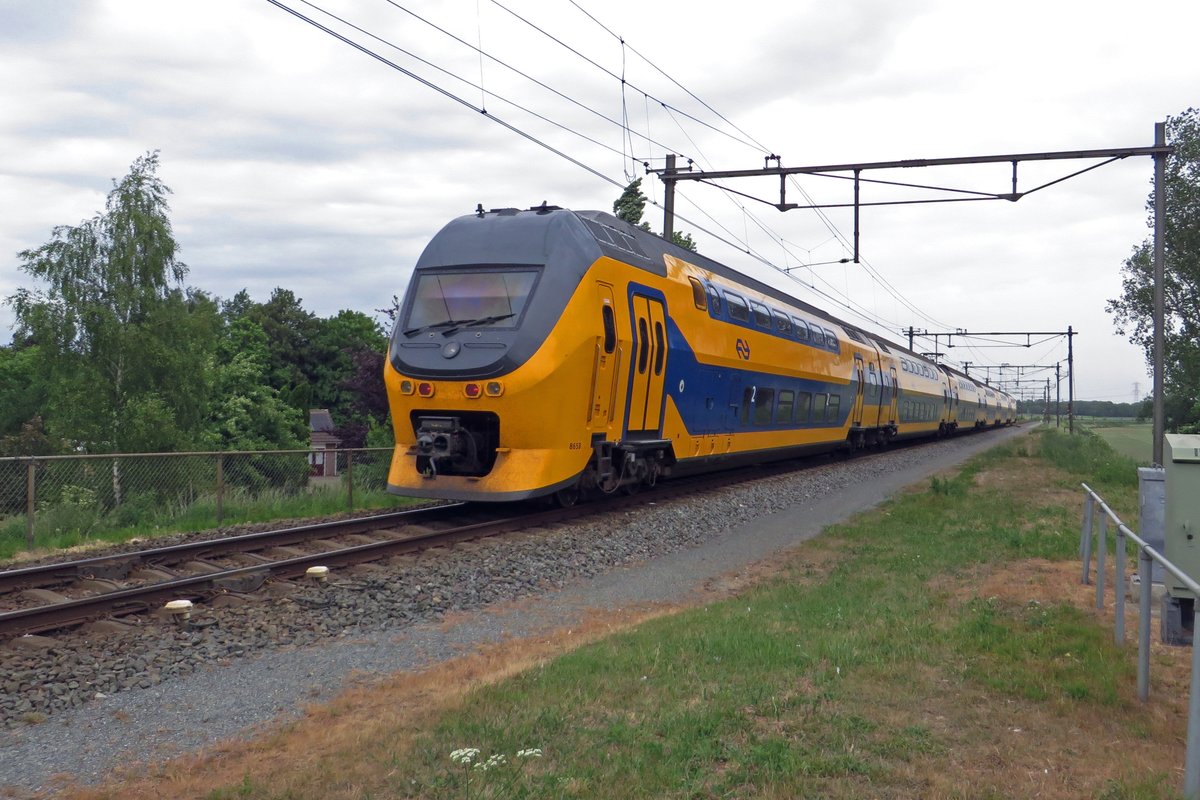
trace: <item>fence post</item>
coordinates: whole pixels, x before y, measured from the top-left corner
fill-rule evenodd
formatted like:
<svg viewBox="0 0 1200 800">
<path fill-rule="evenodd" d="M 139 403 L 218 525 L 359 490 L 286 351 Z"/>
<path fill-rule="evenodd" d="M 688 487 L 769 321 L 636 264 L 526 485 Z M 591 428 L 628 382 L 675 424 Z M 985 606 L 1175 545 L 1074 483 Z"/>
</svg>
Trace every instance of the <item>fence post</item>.
<svg viewBox="0 0 1200 800">
<path fill-rule="evenodd" d="M 1080 548 L 1082 559 L 1082 565 L 1081 584 L 1086 585 L 1090 582 L 1091 549 L 1093 526 L 1093 511 L 1094 501 L 1090 490 L 1085 497 L 1084 517 L 1082 526 Z"/>
<path fill-rule="evenodd" d="M 1126 583 L 1125 579 L 1126 543 L 1124 531 L 1119 524 L 1116 533 L 1115 574 L 1114 580 L 1115 604 L 1114 636 L 1116 644 L 1122 644 L 1125 638 L 1124 623 L 1124 612 Z"/>
<path fill-rule="evenodd" d="M 223 466 L 223 454 L 217 454 L 216 459 L 216 522 L 218 526 L 222 524 L 223 518 L 223 499 L 224 489 Z"/>
<path fill-rule="evenodd" d="M 347 449 L 347 493 L 348 512 L 352 513 L 354 509 L 354 502 L 353 498 L 354 490 L 353 465 L 354 461 L 354 453 L 353 449 Z"/>
<path fill-rule="evenodd" d="M 1152 608 L 1152 575 L 1153 561 L 1146 548 L 1142 546 L 1139 550 L 1140 603 L 1139 614 L 1138 669 L 1137 675 L 1138 697 L 1143 702 L 1148 701 Z"/>
<path fill-rule="evenodd" d="M 1096 545 L 1096 609 L 1103 610 L 1104 589 L 1105 585 L 1106 555 L 1107 546 L 1106 542 L 1107 514 L 1101 512 Z"/>
<path fill-rule="evenodd" d="M 28 549 L 32 550 L 35 545 L 34 533 L 35 523 L 35 514 L 36 462 L 31 459 L 27 465 L 27 497 L 26 520 L 26 540 Z"/>
</svg>

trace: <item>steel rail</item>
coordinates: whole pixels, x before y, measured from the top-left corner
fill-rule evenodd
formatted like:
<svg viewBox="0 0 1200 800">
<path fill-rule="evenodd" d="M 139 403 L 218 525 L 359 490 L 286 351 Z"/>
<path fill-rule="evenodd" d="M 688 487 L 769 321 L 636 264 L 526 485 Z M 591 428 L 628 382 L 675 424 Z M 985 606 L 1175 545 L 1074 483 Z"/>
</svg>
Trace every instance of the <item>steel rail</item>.
<svg viewBox="0 0 1200 800">
<path fill-rule="evenodd" d="M 75 560 L 0 571 L 0 594 L 31 588 L 38 588 L 79 579 L 123 577 L 135 567 L 145 565 L 159 566 L 184 560 L 223 555 L 266 547 L 293 544 L 328 535 L 346 535 L 398 524 L 418 524 L 428 518 L 435 519 L 463 507 L 464 503 L 451 503 L 442 505 L 258 532 L 236 536 L 205 540 Z"/>
</svg>

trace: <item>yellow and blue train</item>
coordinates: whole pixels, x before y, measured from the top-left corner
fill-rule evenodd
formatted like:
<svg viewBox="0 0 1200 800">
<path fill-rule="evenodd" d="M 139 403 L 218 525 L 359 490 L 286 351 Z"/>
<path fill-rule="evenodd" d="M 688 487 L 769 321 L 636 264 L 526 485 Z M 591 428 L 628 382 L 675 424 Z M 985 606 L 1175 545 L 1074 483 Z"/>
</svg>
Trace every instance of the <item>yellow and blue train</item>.
<svg viewBox="0 0 1200 800">
<path fill-rule="evenodd" d="M 419 259 L 400 308 L 384 372 L 397 444 L 388 476 L 389 491 L 402 495 L 463 500 L 510 501 L 550 495 L 569 505 L 582 494 L 635 489 L 667 476 L 1012 423 L 1017 409 L 1012 398 L 727 267 L 602 212 L 543 207 L 481 211 L 452 221 L 433 238 Z"/>
</svg>

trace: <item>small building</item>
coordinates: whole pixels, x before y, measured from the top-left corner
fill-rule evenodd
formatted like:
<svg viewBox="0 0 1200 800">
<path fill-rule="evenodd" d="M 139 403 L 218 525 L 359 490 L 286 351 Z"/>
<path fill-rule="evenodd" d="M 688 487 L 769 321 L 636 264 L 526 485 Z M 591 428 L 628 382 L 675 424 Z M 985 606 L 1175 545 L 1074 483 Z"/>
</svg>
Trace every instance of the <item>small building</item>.
<svg viewBox="0 0 1200 800">
<path fill-rule="evenodd" d="M 334 477 L 338 475 L 338 462 L 336 449 L 340 447 L 341 441 L 334 433 L 334 425 L 329 409 L 310 409 L 309 415 L 310 431 L 310 451 L 309 455 L 310 473 L 311 477 Z"/>
</svg>

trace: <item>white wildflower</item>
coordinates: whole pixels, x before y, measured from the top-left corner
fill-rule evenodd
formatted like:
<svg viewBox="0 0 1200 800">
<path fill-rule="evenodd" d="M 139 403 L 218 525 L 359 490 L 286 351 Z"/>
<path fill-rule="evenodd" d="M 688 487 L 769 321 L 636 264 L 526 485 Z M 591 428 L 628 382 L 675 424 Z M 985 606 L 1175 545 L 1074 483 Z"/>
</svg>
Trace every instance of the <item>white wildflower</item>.
<svg viewBox="0 0 1200 800">
<path fill-rule="evenodd" d="M 529 749 L 525 749 L 519 750 L 516 754 L 516 758 L 523 758 L 530 757 L 539 758 L 543 756 L 543 752 L 541 748 L 531 748 Z"/>
<path fill-rule="evenodd" d="M 494 754 L 487 759 L 487 761 L 478 763 L 474 765 L 474 769 L 480 771 L 486 771 L 500 766 L 506 763 L 506 757 L 502 754 Z"/>
<path fill-rule="evenodd" d="M 463 748 L 454 751 L 450 754 L 450 758 L 454 763 L 470 764 L 481 751 L 477 748 Z"/>
</svg>

